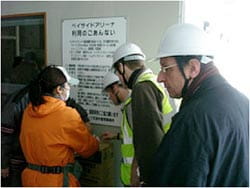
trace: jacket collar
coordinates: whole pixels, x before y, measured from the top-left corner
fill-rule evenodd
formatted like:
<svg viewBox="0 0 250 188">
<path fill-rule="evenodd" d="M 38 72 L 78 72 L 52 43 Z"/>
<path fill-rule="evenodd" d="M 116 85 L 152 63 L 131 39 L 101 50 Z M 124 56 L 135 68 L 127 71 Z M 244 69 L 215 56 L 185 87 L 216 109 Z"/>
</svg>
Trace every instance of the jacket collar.
<svg viewBox="0 0 250 188">
<path fill-rule="evenodd" d="M 131 75 L 128 81 L 128 88 L 131 89 L 132 89 L 135 84 L 137 79 L 141 73 L 146 69 L 144 68 L 139 68 L 141 69 L 136 69 Z"/>
<path fill-rule="evenodd" d="M 209 92 L 209 90 L 212 90 L 218 88 L 218 89 L 223 85 L 228 84 L 228 82 L 218 73 L 219 74 L 215 74 L 211 75 L 202 81 L 188 97 L 182 99 L 181 107 L 187 103 L 191 100 L 195 98 L 197 98 Z"/>
</svg>

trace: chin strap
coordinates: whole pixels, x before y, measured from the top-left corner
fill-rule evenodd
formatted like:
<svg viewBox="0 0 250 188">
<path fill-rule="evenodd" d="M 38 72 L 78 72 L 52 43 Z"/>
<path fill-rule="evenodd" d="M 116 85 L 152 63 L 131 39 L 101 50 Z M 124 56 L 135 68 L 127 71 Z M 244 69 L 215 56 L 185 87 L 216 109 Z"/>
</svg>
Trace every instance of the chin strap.
<svg viewBox="0 0 250 188">
<path fill-rule="evenodd" d="M 188 89 L 188 85 L 191 79 L 192 78 L 188 79 L 185 77 L 184 76 L 185 81 L 184 85 L 182 89 L 182 97 L 185 96 L 186 93 Z"/>
<path fill-rule="evenodd" d="M 116 70 L 120 73 L 118 74 L 121 74 L 124 82 L 126 86 L 128 86 L 128 82 L 125 78 L 125 69 L 124 65 L 125 67 L 124 63 L 122 63 L 123 67 L 123 72 L 122 72 L 118 69 Z"/>
<path fill-rule="evenodd" d="M 121 72 L 123 79 L 123 80 L 126 86 L 128 86 L 128 82 L 125 77 L 125 67 L 124 66 L 125 66 L 123 62 L 123 72 L 122 74 Z"/>
<path fill-rule="evenodd" d="M 191 79 L 192 78 L 187 79 L 189 78 L 186 78 L 186 76 L 184 72 L 184 68 L 183 65 L 178 64 L 178 66 L 180 70 L 180 71 L 182 74 L 185 81 L 183 88 L 182 87 L 182 92 L 181 93 L 182 97 L 185 96 L 185 92 L 186 93 L 188 89 L 188 85 Z"/>
</svg>

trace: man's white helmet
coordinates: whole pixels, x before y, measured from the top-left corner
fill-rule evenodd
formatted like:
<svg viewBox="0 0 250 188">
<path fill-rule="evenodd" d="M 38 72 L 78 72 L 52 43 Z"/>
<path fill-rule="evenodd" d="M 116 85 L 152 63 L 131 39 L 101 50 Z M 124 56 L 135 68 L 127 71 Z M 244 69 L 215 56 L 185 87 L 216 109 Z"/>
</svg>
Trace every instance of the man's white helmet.
<svg viewBox="0 0 250 188">
<path fill-rule="evenodd" d="M 120 81 L 118 76 L 115 74 L 111 72 L 109 72 L 104 76 L 103 83 L 103 90 L 104 92 L 107 88 L 115 83 L 118 83 Z"/>
<path fill-rule="evenodd" d="M 145 55 L 142 51 L 140 47 L 135 44 L 131 43 L 126 43 L 122 45 L 115 51 L 115 52 L 113 56 L 113 64 L 114 64 L 119 60 L 123 58 L 124 58 L 124 61 L 141 60 L 145 60 L 146 56 Z"/>
<path fill-rule="evenodd" d="M 160 45 L 159 51 L 157 56 L 158 60 L 160 58 L 172 56 L 177 56 L 196 55 L 209 56 L 213 56 L 215 55 L 214 46 L 212 46 L 211 40 L 208 35 L 202 30 L 194 25 L 190 24 L 176 24 L 168 28 L 164 35 L 163 39 Z M 207 63 L 205 59 L 203 63 Z"/>
</svg>

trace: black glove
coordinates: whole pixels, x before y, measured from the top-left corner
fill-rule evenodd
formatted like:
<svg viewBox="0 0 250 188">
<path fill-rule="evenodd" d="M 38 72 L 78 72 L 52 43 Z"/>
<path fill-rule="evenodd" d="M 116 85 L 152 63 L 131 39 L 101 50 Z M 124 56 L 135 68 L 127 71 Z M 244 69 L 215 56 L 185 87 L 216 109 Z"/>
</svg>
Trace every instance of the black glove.
<svg viewBox="0 0 250 188">
<path fill-rule="evenodd" d="M 87 112 L 80 104 L 76 103 L 76 102 L 73 98 L 69 98 L 66 102 L 66 105 L 76 109 L 80 115 L 82 120 L 86 123 L 90 121 L 88 117 L 88 113 Z"/>
</svg>

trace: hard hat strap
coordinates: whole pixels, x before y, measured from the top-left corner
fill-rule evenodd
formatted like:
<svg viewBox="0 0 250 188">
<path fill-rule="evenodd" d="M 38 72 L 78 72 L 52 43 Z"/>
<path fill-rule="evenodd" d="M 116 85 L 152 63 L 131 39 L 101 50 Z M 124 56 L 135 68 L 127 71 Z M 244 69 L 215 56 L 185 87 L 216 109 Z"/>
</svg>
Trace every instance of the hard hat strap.
<svg viewBox="0 0 250 188">
<path fill-rule="evenodd" d="M 119 73 L 122 75 L 123 79 L 124 82 L 126 86 L 128 86 L 128 82 L 125 77 L 125 67 L 123 66 L 125 66 L 124 62 L 122 63 L 123 67 L 123 71 L 122 74 L 119 70 Z"/>
<path fill-rule="evenodd" d="M 183 85 L 182 92 L 182 97 L 185 96 L 186 93 L 188 89 L 188 85 L 191 78 L 190 79 L 184 78 L 185 80 L 184 87 Z"/>
<path fill-rule="evenodd" d="M 185 81 L 184 85 L 182 89 L 182 96 L 184 96 L 188 88 L 188 86 L 190 79 L 187 78 L 184 72 L 184 65 L 191 59 L 187 59 L 182 56 L 176 56 L 173 58 L 175 58 L 180 71 Z"/>
<path fill-rule="evenodd" d="M 188 79 L 186 76 L 184 72 L 184 65 L 188 63 L 190 59 L 194 59 L 192 58 L 198 59 L 201 63 L 202 64 L 206 64 L 213 61 L 213 58 L 212 57 L 202 56 L 195 56 L 189 55 L 191 56 L 176 56 L 175 58 L 178 65 L 179 69 L 181 72 L 185 81 L 184 85 L 182 89 L 182 96 L 186 96 L 185 95 L 188 89 L 189 82 L 191 79 L 192 78 Z"/>
<path fill-rule="evenodd" d="M 190 79 L 187 79 L 187 78 L 184 72 L 184 65 L 182 62 L 181 64 L 177 63 L 181 73 L 182 73 L 183 77 L 185 81 L 183 88 L 182 89 L 182 93 L 181 91 L 182 95 L 183 96 L 184 96 L 188 88 L 188 86 Z"/>
<path fill-rule="evenodd" d="M 119 74 L 122 75 L 123 79 L 125 85 L 128 85 L 128 82 L 125 78 L 125 66 L 124 68 L 125 64 L 124 66 L 124 61 L 120 60 L 114 64 L 113 67 L 114 67 L 116 71 L 118 71 Z M 121 63 L 123 67 L 123 71 L 121 71 L 119 67 L 120 67 L 120 65 Z"/>
</svg>

